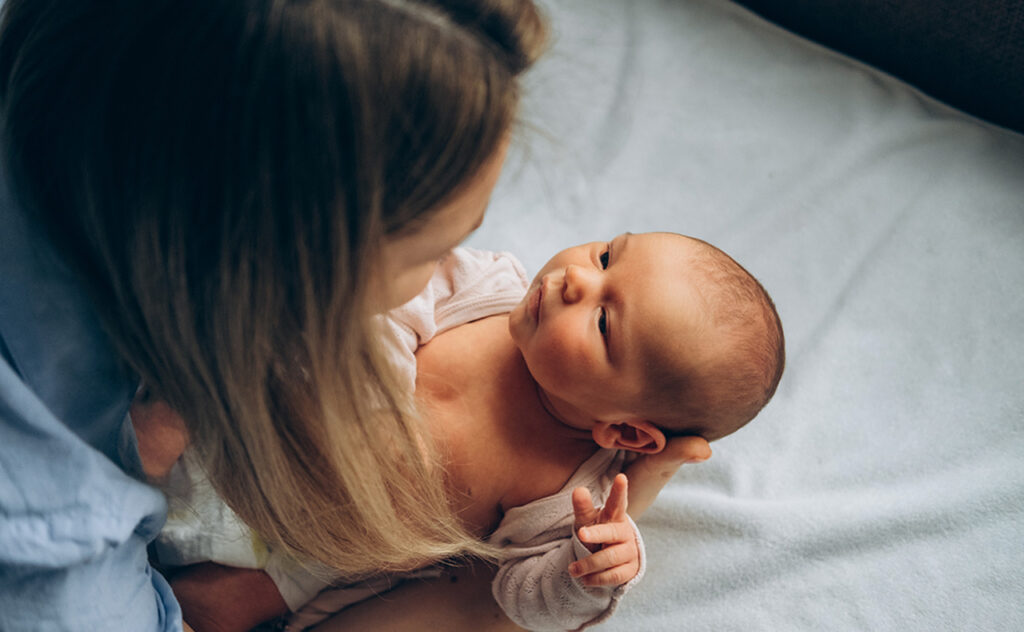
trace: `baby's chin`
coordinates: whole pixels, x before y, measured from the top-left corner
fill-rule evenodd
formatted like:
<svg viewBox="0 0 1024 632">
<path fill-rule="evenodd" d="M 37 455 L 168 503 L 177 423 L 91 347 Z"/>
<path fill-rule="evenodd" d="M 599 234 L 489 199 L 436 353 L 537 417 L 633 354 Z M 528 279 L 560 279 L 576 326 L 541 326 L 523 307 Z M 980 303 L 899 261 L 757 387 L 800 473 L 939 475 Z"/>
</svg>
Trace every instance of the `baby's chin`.
<svg viewBox="0 0 1024 632">
<path fill-rule="evenodd" d="M 523 323 L 526 316 L 527 304 L 525 296 L 509 313 L 508 318 L 508 329 L 511 337 L 517 348 L 521 351 L 521 339 L 520 335 Z"/>
</svg>

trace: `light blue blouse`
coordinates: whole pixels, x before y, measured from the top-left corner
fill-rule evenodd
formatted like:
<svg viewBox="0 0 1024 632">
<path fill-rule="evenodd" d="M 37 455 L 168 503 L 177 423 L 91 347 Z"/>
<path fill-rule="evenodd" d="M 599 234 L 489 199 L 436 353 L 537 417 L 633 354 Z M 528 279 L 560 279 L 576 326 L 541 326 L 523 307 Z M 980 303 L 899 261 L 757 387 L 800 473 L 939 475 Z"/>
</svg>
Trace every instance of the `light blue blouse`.
<svg viewBox="0 0 1024 632">
<path fill-rule="evenodd" d="M 0 631 L 86 630 L 181 631 L 181 611 L 164 578 L 148 564 L 146 547 L 166 520 L 166 505 L 162 494 L 139 480 L 141 471 L 134 435 L 125 415 L 137 382 L 120 368 L 85 296 L 66 269 L 61 267 L 48 243 L 32 234 L 22 212 L 13 204 L 6 185 L 0 180 Z"/>
</svg>

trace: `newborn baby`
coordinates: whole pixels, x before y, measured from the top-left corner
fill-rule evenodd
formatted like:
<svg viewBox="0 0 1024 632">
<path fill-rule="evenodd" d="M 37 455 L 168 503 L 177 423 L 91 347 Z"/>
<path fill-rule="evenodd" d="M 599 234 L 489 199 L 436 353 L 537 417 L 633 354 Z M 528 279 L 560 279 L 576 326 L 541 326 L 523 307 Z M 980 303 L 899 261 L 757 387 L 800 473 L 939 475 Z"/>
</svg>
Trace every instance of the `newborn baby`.
<svg viewBox="0 0 1024 632">
<path fill-rule="evenodd" d="M 644 549 L 638 530 L 626 513 L 627 482 L 620 472 L 633 454 L 658 454 L 672 437 L 688 437 L 681 459 L 700 462 L 710 454 L 707 443 L 736 431 L 753 418 L 773 395 L 785 364 L 782 328 L 770 298 L 758 282 L 723 252 L 700 240 L 668 233 L 623 234 L 610 241 L 584 244 L 557 253 L 530 283 L 512 256 L 459 248 L 443 262 L 425 292 L 387 316 L 397 342 L 395 361 L 415 389 L 417 405 L 440 447 L 453 503 L 464 524 L 495 547 L 499 568 L 492 587 L 495 598 L 512 621 L 529 629 L 579 629 L 609 617 L 622 596 L 644 573 Z M 325 585 L 322 576 L 271 552 L 266 560 L 249 565 L 265 568 L 289 608 L 297 610 Z M 325 591 L 291 621 L 295 630 L 368 594 L 366 584 Z M 181 551 L 189 537 L 169 526 L 159 548 Z"/>
</svg>

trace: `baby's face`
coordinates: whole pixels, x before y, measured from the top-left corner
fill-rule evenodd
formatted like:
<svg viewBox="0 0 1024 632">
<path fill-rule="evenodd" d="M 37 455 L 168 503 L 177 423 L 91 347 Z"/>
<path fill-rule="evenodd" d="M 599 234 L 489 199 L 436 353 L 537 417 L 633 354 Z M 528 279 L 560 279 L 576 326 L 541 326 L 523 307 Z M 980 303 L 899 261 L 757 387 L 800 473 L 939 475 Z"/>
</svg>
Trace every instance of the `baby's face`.
<svg viewBox="0 0 1024 632">
<path fill-rule="evenodd" d="M 685 272 L 695 247 L 693 240 L 671 233 L 623 234 L 608 242 L 594 242 L 570 248 L 555 255 L 539 272 L 521 303 L 510 313 L 509 330 L 530 371 L 560 418 L 569 425 L 588 430 L 595 421 L 616 422 L 643 417 L 643 386 L 646 376 L 659 369 L 649 365 L 656 345 L 697 361 L 708 350 L 700 334 L 704 304 L 697 283 Z"/>
</svg>

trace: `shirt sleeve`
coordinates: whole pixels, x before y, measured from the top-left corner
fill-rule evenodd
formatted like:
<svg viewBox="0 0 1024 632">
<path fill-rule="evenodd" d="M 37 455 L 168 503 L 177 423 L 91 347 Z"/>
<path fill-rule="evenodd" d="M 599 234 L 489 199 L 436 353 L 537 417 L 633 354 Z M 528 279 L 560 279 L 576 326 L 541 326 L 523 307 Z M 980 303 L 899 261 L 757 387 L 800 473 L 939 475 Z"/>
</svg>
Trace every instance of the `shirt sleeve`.
<svg viewBox="0 0 1024 632">
<path fill-rule="evenodd" d="M 164 520 L 164 499 L 159 492 L 128 476 L 100 452 L 90 446 L 55 418 L 25 385 L 6 362 L 0 361 L 0 570 L 0 629 L 7 631 L 96 630 L 181 631 L 181 612 L 164 579 L 149 566 L 145 547 Z"/>
<path fill-rule="evenodd" d="M 165 580 L 148 565 L 146 547 L 164 521 L 165 503 L 161 494 L 124 471 L 139 472 L 137 449 L 125 414 L 137 381 L 120 364 L 74 274 L 65 268 L 46 240 L 30 229 L 26 216 L 9 196 L 4 174 L 0 173 L 0 631 L 71 631 L 84 630 L 181 631 L 181 612 Z"/>
<path fill-rule="evenodd" d="M 646 559 L 643 541 L 635 524 L 629 518 L 640 553 L 640 567 L 635 577 L 618 587 L 587 587 L 568 574 L 568 565 L 591 554 L 574 534 L 550 542 L 506 549 L 507 556 L 500 565 L 492 585 L 492 593 L 496 601 L 510 619 L 519 626 L 535 631 L 578 630 L 594 625 L 610 617 L 626 592 L 642 578 L 646 568 Z"/>
</svg>

